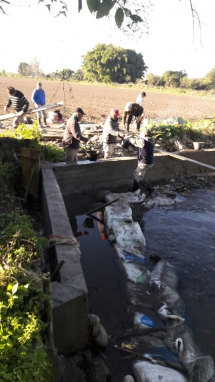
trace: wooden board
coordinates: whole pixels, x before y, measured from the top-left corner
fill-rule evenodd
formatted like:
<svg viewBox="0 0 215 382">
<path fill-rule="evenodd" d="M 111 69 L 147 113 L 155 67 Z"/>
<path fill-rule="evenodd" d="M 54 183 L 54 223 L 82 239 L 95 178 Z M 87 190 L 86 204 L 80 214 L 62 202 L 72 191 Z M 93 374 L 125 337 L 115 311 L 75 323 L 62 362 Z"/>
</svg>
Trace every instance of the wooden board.
<svg viewBox="0 0 215 382">
<path fill-rule="evenodd" d="M 35 167 L 31 182 L 29 186 L 29 190 L 32 190 L 34 194 L 35 193 L 37 194 L 39 190 L 39 181 L 40 161 L 40 154 L 38 150 L 28 149 L 30 148 L 23 148 L 22 146 L 21 153 L 21 158 L 22 166 L 21 170 L 22 182 L 22 186 L 26 187 L 28 183 L 32 168 L 32 167 L 36 166 Z"/>
<path fill-rule="evenodd" d="M 28 109 L 28 111 L 24 114 L 26 115 L 38 112 L 39 111 L 50 109 L 62 106 L 64 105 L 63 101 L 60 102 L 51 104 L 50 104 L 40 108 L 36 108 Z M 16 117 L 17 115 L 17 113 L 11 113 L 9 114 L 1 115 L 0 117 L 0 121 Z"/>
</svg>

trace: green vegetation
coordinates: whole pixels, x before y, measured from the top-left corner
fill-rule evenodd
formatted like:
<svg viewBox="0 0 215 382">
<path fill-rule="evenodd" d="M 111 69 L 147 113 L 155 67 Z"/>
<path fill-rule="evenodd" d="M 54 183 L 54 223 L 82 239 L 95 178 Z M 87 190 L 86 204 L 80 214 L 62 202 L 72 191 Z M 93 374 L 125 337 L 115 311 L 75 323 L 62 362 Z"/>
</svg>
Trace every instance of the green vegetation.
<svg viewBox="0 0 215 382">
<path fill-rule="evenodd" d="M 142 54 L 138 54 L 133 50 L 120 48 L 115 46 L 111 44 L 108 45 L 104 44 L 97 44 L 93 50 L 88 52 L 84 57 L 83 66 L 84 75 L 84 79 L 90 81 L 96 81 L 108 83 L 111 82 L 123 83 L 131 81 L 135 83 L 138 78 L 142 78 L 147 68 L 145 65 Z"/>
<path fill-rule="evenodd" d="M 46 144 L 40 141 L 42 136 L 41 132 L 39 130 L 38 123 L 36 120 L 32 126 L 33 127 L 28 127 L 24 124 L 20 124 L 18 128 L 14 129 L 14 131 L 9 130 L 5 132 L 0 134 L 0 137 L 4 137 L 13 138 L 19 140 L 21 146 L 23 140 L 28 140 L 32 142 L 27 146 L 39 151 L 41 159 L 50 162 L 54 163 L 63 161 L 64 155 L 64 150 L 58 147 L 51 144 L 50 143 Z M 11 150 L 11 156 L 14 154 Z"/>
<path fill-rule="evenodd" d="M 45 328 L 45 325 L 41 318 L 42 314 L 43 301 L 50 298 L 43 293 L 41 273 L 37 267 L 32 264 L 42 263 L 43 241 L 36 236 L 29 217 L 16 208 L 16 212 L 7 211 L 1 214 L 0 224 L 1 228 L 0 241 L 0 381 L 23 382 L 27 382 L 30 380 L 40 382 L 50 381 L 49 374 L 50 365 L 46 351 L 43 344 L 41 335 Z M 8 204 L 7 195 L 1 194 L 1 206 L 4 202 Z M 13 194 L 10 194 L 11 211 L 15 203 L 15 198 Z M 44 243 L 47 247 L 48 240 Z"/>
</svg>

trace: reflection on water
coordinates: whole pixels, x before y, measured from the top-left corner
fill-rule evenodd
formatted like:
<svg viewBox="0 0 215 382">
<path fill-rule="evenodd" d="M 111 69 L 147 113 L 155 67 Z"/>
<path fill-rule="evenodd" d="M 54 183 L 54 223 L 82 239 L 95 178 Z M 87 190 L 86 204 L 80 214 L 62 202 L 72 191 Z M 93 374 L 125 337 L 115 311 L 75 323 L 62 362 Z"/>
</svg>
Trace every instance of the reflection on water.
<svg viewBox="0 0 215 382">
<path fill-rule="evenodd" d="M 176 266 L 179 276 L 179 285 L 178 290 L 186 305 L 186 311 L 192 322 L 194 331 L 194 338 L 203 353 L 210 354 L 215 360 L 215 348 L 212 338 L 214 338 L 215 324 L 215 243 L 214 239 L 215 233 L 215 190 L 197 190 L 196 192 L 188 196 L 186 201 L 175 206 L 161 207 L 155 207 L 149 211 L 144 215 L 145 227 L 144 233 L 147 245 L 146 252 L 146 258 L 152 253 L 157 253 L 167 260 L 172 264 Z"/>
</svg>

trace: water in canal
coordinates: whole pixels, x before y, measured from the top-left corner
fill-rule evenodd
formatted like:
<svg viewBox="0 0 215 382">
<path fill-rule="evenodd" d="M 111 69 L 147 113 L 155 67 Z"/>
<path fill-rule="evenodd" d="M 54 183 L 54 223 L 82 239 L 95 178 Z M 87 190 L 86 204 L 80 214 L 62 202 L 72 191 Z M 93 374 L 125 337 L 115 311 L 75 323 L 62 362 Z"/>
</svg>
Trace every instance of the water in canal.
<svg viewBox="0 0 215 382">
<path fill-rule="evenodd" d="M 186 306 L 186 312 L 191 321 L 194 339 L 203 354 L 210 354 L 215 359 L 214 333 L 215 329 L 215 189 L 197 190 L 187 196 L 185 201 L 172 206 L 154 207 L 143 214 L 144 235 L 146 239 L 146 247 L 145 254 L 147 267 L 152 271 L 152 266 L 148 261 L 150 254 L 156 253 L 176 267 L 179 277 L 178 291 Z M 120 360 L 119 354 L 114 353 L 114 338 L 132 325 L 127 314 L 126 303 L 123 298 L 123 284 L 122 275 L 115 260 L 115 253 L 108 240 L 103 240 L 98 229 L 98 224 L 95 220 L 92 228 L 83 227 L 86 217 L 82 212 L 88 210 L 89 199 L 93 196 L 79 195 L 76 200 L 75 210 L 70 201 L 65 201 L 73 230 L 78 232 L 77 238 L 81 246 L 81 262 L 89 294 L 89 312 L 97 314 L 112 340 L 112 346 L 104 353 L 109 359 L 105 361 L 113 376 L 113 381 L 122 380 L 124 375 L 129 374 L 127 362 Z M 78 209 L 83 214 L 78 216 Z M 89 232 L 83 235 L 82 231 Z M 80 209 L 81 204 L 84 208 Z"/>
</svg>

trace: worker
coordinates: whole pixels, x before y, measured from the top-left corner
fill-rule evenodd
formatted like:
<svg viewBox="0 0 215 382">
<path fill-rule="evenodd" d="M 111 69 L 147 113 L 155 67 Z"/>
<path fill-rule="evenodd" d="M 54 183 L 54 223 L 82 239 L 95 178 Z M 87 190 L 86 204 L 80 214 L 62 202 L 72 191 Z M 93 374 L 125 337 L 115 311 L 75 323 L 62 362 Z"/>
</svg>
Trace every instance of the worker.
<svg viewBox="0 0 215 382">
<path fill-rule="evenodd" d="M 143 118 L 143 107 L 136 103 L 132 103 L 130 102 L 126 104 L 123 115 L 123 120 L 124 130 L 126 127 L 127 132 L 129 132 L 129 127 L 131 123 L 133 117 L 135 117 L 137 131 L 141 130 L 140 129 L 141 122 Z"/>
<path fill-rule="evenodd" d="M 146 92 L 142 91 L 144 92 L 142 92 L 139 94 L 138 95 L 136 101 L 136 103 L 143 107 L 144 99 L 146 96 Z"/>
<path fill-rule="evenodd" d="M 12 105 L 15 110 L 16 114 L 17 114 L 13 121 L 13 127 L 16 128 L 20 125 L 18 124 L 24 123 L 24 115 L 27 111 L 29 107 L 29 103 L 22 92 L 10 86 L 7 89 L 8 94 L 9 98 L 7 103 L 5 107 L 4 108 L 5 113 L 10 107 Z"/>
<path fill-rule="evenodd" d="M 152 185 L 147 181 L 144 178 L 145 175 L 149 168 L 153 167 L 153 152 L 154 142 L 152 138 L 152 134 L 150 130 L 143 129 L 140 133 L 139 137 L 135 138 L 127 138 L 128 141 L 133 145 L 137 147 L 138 147 L 137 154 L 138 161 L 138 165 L 134 172 L 134 177 L 133 192 L 137 191 L 141 187 L 139 186 L 143 186 L 145 187 L 150 197 L 154 190 L 154 189 Z"/>
<path fill-rule="evenodd" d="M 79 157 L 77 156 L 81 141 L 86 142 L 89 140 L 87 138 L 82 136 L 81 130 L 79 124 L 79 123 L 82 119 L 84 115 L 86 115 L 80 107 L 77 107 L 74 112 L 70 118 L 67 122 L 66 127 L 64 133 L 63 141 L 63 145 L 66 150 L 66 162 L 69 163 L 76 165 Z"/>
<path fill-rule="evenodd" d="M 117 141 L 117 137 L 121 137 L 119 138 L 122 139 L 124 138 L 120 135 L 121 131 L 119 128 L 119 124 L 118 120 L 120 116 L 119 111 L 117 108 L 113 108 L 112 110 L 111 108 L 110 114 L 106 120 L 106 121 L 103 128 L 102 140 L 103 144 L 104 158 L 107 159 L 112 157 L 114 153 L 114 148 Z"/>
<path fill-rule="evenodd" d="M 40 82 L 39 81 L 36 85 L 36 90 L 35 88 L 33 92 L 31 98 L 35 105 L 35 108 L 40 108 L 45 106 L 46 102 L 46 97 L 45 92 L 42 87 L 42 83 Z M 37 117 L 38 123 L 40 127 L 47 127 L 46 118 L 46 111 L 44 110 L 42 110 L 37 112 Z M 45 125 L 42 125 L 42 118 L 43 116 L 44 124 Z"/>
</svg>

